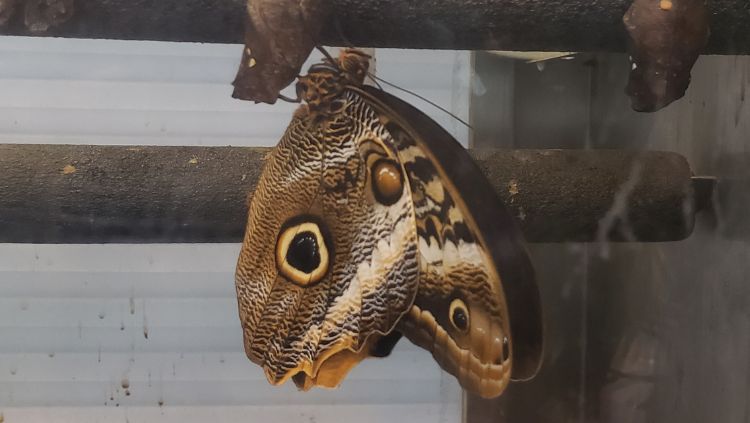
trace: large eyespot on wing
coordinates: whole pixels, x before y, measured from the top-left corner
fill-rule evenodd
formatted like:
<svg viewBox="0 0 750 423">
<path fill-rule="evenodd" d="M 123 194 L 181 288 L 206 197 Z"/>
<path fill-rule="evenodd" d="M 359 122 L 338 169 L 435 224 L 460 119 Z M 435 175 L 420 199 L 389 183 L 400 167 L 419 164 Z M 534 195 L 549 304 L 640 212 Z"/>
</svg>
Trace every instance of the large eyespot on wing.
<svg viewBox="0 0 750 423">
<path fill-rule="evenodd" d="M 474 226 L 474 233 L 491 258 L 501 282 L 501 289 L 505 296 L 510 322 L 510 354 L 512 358 L 512 380 L 528 380 L 537 373 L 542 361 L 543 351 L 543 329 L 540 297 L 531 262 L 525 248 L 521 233 L 514 219 L 497 194 L 468 154 L 448 133 L 424 114 L 396 97 L 372 87 L 364 86 L 362 90 L 363 95 L 370 98 L 374 106 L 380 110 L 412 136 L 418 151 L 424 153 L 437 168 L 445 184 L 452 186 L 447 192 L 453 192 L 456 202 L 461 204 L 461 210 L 466 213 L 467 222 Z"/>
<path fill-rule="evenodd" d="M 298 216 L 291 222 L 285 223 L 276 244 L 276 262 L 279 272 L 293 283 L 303 287 L 318 283 L 329 270 L 330 264 L 333 259 L 330 238 L 323 224 L 316 221 L 311 216 Z"/>
</svg>

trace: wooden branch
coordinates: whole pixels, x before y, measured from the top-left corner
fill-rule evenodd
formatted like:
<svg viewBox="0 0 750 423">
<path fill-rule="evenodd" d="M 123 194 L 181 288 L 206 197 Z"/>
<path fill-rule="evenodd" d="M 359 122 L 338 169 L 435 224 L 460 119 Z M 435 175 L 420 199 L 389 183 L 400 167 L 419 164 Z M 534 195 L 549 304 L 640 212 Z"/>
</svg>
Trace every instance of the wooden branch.
<svg viewBox="0 0 750 423">
<path fill-rule="evenodd" d="M 158 147 L 34 145 L 0 144 L 0 243 L 78 243 L 241 242 L 246 220 L 246 196 L 254 187 L 269 149 L 229 147 Z M 690 168 L 684 158 L 674 153 L 601 150 L 494 150 L 471 153 L 516 216 L 529 242 L 593 241 L 600 240 L 635 241 L 666 241 L 683 239 L 692 232 L 695 204 Z"/>
</svg>

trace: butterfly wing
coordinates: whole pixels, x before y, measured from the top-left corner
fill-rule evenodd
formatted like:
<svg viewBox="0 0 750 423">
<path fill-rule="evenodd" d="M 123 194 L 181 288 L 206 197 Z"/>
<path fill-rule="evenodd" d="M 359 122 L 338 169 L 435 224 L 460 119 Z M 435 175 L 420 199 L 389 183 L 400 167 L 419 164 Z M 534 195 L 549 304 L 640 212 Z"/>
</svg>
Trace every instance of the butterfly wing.
<svg viewBox="0 0 750 423">
<path fill-rule="evenodd" d="M 327 115 L 312 114 L 304 105 L 296 113 L 287 131 L 267 161 L 249 206 L 247 229 L 236 271 L 236 286 L 246 353 L 252 361 L 262 366 L 269 381 L 277 385 L 290 378 L 304 390 L 316 385 L 336 387 L 351 368 L 364 358 L 389 352 L 396 340 L 389 334 L 413 303 L 418 283 L 418 251 L 413 205 L 408 184 L 393 171 L 397 153 L 374 112 L 352 96 L 336 102 L 342 109 Z"/>
<path fill-rule="evenodd" d="M 466 389 L 486 397 L 498 396 L 503 390 L 509 379 L 524 380 L 534 376 L 540 365 L 543 350 L 541 308 L 538 288 L 535 282 L 533 269 L 517 225 L 497 194 L 462 146 L 427 116 L 401 100 L 373 87 L 362 87 L 362 94 L 369 98 L 395 142 L 401 164 L 405 169 L 414 201 L 420 254 L 420 285 L 414 306 L 399 327 L 410 340 L 431 351 L 438 362 L 445 370 L 455 375 Z"/>
</svg>

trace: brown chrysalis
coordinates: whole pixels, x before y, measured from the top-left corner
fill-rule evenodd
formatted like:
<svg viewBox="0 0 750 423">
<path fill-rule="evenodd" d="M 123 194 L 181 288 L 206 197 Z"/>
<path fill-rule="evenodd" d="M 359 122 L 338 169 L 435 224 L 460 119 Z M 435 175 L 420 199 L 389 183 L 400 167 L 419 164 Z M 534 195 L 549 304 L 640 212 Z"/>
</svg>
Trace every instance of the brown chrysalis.
<svg viewBox="0 0 750 423">
<path fill-rule="evenodd" d="M 623 18 L 629 37 L 629 47 L 631 58 L 631 71 L 626 93 L 630 96 L 632 108 L 637 111 L 652 112 L 662 109 L 685 94 L 690 82 L 690 72 L 699 55 L 707 43 L 709 34 L 709 20 L 707 11 L 703 0 L 635 0 Z"/>
<path fill-rule="evenodd" d="M 327 3 L 323 0 L 248 0 L 245 40 L 245 45 L 239 69 L 234 82 L 233 98 L 272 104 L 276 102 L 282 89 L 292 83 L 299 74 L 302 66 L 315 47 L 327 14 Z"/>
</svg>

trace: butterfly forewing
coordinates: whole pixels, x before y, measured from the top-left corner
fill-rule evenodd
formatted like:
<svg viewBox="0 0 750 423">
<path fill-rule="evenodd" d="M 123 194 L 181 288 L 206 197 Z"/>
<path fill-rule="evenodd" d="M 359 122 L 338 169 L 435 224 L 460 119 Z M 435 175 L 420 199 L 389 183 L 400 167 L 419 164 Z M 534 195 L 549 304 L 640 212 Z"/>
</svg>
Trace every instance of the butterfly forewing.
<svg viewBox="0 0 750 423">
<path fill-rule="evenodd" d="M 375 113 L 353 97 L 346 99 L 340 111 L 332 115 L 314 115 L 301 109 L 266 164 L 250 204 L 247 229 L 237 269 L 236 283 L 246 351 L 251 359 L 262 366 L 269 380 L 276 384 L 291 378 L 301 387 L 337 385 L 351 367 L 370 354 L 365 349 L 375 345 L 379 336 L 388 334 L 411 305 L 417 289 L 418 271 L 416 232 L 410 192 L 407 185 L 385 206 L 374 197 L 369 165 L 380 160 L 392 160 L 396 155 L 386 130 L 378 126 Z"/>
</svg>

